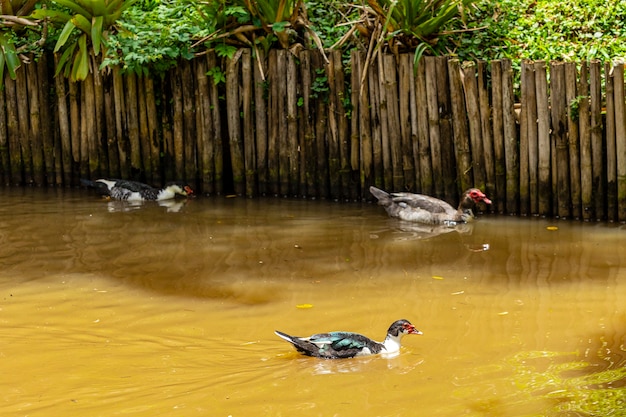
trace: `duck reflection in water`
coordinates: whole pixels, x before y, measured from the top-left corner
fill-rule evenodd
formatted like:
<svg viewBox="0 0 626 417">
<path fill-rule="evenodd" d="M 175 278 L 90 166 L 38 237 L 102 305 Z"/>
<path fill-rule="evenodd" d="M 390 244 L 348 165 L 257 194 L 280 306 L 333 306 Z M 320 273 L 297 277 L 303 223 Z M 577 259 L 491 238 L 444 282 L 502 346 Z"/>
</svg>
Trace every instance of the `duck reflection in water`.
<svg viewBox="0 0 626 417">
<path fill-rule="evenodd" d="M 481 243 L 469 242 L 471 236 L 474 228 L 475 222 L 465 223 L 461 223 L 454 225 L 432 225 L 399 220 L 390 220 L 393 225 L 388 228 L 371 232 L 369 236 L 373 239 L 384 238 L 385 235 L 389 235 L 391 240 L 400 241 L 409 241 L 434 239 L 452 233 L 457 233 L 463 246 L 469 251 L 474 252 L 480 252 L 489 250 L 491 246 L 487 243 Z"/>
<path fill-rule="evenodd" d="M 108 212 L 128 212 L 157 205 L 160 207 L 164 207 L 168 213 L 175 213 L 180 212 L 183 208 L 190 200 L 188 199 L 179 199 L 165 200 L 153 202 L 151 201 L 136 201 L 114 200 L 107 201 L 107 208 Z"/>
</svg>

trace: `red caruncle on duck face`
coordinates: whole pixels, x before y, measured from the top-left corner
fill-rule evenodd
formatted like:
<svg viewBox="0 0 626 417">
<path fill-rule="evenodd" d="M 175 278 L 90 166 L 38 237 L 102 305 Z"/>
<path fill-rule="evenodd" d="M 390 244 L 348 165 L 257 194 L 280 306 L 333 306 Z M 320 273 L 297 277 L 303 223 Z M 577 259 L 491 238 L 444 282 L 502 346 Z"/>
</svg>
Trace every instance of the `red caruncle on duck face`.
<svg viewBox="0 0 626 417">
<path fill-rule="evenodd" d="M 476 203 L 483 201 L 487 204 L 491 204 L 491 200 L 487 198 L 487 196 L 478 189 L 471 189 L 468 195 L 472 200 Z"/>
</svg>

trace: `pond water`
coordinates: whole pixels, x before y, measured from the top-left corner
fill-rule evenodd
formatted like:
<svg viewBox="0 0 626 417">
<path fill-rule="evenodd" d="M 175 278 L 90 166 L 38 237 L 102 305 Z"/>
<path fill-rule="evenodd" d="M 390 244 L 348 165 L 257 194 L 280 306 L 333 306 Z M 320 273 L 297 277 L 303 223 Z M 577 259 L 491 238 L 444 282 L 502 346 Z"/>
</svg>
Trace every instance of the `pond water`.
<svg viewBox="0 0 626 417">
<path fill-rule="evenodd" d="M 398 223 L 376 205 L 281 199 L 197 198 L 166 206 L 155 204 L 132 205 L 108 202 L 84 190 L 3 189 L 0 206 L 0 407 L 7 416 L 366 416 L 625 416 L 626 400 L 626 229 L 621 225 L 482 215 L 471 226 L 436 229 Z M 381 341 L 391 321 L 408 318 L 424 335 L 404 337 L 400 354 L 393 358 L 371 357 L 342 360 L 322 360 L 302 356 L 272 332 L 276 329 L 299 336 L 334 330 L 356 331 Z"/>
</svg>

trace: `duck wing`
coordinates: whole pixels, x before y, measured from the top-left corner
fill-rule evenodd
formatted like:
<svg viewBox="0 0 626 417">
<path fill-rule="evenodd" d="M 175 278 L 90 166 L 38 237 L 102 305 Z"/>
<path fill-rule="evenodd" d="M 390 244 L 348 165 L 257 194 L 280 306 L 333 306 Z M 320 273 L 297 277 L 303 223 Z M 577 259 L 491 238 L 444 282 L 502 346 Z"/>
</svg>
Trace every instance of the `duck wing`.
<svg viewBox="0 0 626 417">
<path fill-rule="evenodd" d="M 402 205 L 417 209 L 421 209 L 434 214 L 439 213 L 454 213 L 456 211 L 451 205 L 444 201 L 430 196 L 419 194 L 401 192 L 399 193 L 390 193 L 392 201 L 402 206 Z"/>
<path fill-rule="evenodd" d="M 115 184 L 114 186 L 118 188 L 122 188 L 132 192 L 140 192 L 148 190 L 155 190 L 155 188 L 149 185 L 142 183 L 134 181 L 124 180 L 114 180 Z"/>
<path fill-rule="evenodd" d="M 362 335 L 348 332 L 333 332 L 317 334 L 307 337 L 295 337 L 276 331 L 277 335 L 293 344 L 298 351 L 306 355 L 311 356 L 334 359 L 349 358 L 362 354 L 373 354 L 380 353 L 384 347 L 381 343 L 376 342 Z"/>
</svg>

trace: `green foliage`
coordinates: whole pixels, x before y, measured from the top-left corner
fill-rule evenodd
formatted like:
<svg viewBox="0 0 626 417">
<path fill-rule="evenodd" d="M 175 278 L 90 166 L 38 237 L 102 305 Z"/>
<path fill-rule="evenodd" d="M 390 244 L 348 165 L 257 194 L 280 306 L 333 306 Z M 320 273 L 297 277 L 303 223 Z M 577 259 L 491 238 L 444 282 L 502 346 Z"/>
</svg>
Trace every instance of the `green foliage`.
<svg viewBox="0 0 626 417">
<path fill-rule="evenodd" d="M 465 6 L 469 5 L 471 0 L 433 0 L 429 1 L 419 0 L 368 0 L 368 2 L 382 23 L 386 39 L 391 50 L 398 52 L 409 50 L 415 50 L 417 56 L 429 50 L 434 53 L 443 52 L 438 46 L 441 29 L 460 15 Z"/>
<path fill-rule="evenodd" d="M 133 0 L 52 0 L 63 10 L 45 9 L 36 9 L 31 16 L 36 19 L 50 19 L 55 23 L 63 25 L 53 52 L 62 51 L 57 68 L 57 75 L 62 72 L 73 81 L 84 80 L 90 71 L 90 56 L 98 56 L 110 31 L 125 9 L 132 5 Z M 69 14 L 64 10 L 70 10 Z"/>
<path fill-rule="evenodd" d="M 562 0 L 557 2 L 549 0 L 480 0 L 466 10 L 466 22 L 456 22 L 454 29 L 466 31 L 450 34 L 448 45 L 450 52 L 455 53 L 463 60 L 510 58 L 514 60 L 524 59 L 541 60 L 559 60 L 570 61 L 596 59 L 609 60 L 626 55 L 626 8 L 626 1 L 620 0 L 608 3 L 603 0 Z"/>
<path fill-rule="evenodd" d="M 35 5 L 35 0 L 6 0 L 0 2 L 0 86 L 3 86 L 5 67 L 8 72 L 10 78 L 16 80 L 16 72 L 22 63 L 19 57 L 18 47 L 25 44 L 29 36 L 27 29 L 37 25 L 24 17 L 31 13 Z"/>
<path fill-rule="evenodd" d="M 123 15 L 118 25 L 119 29 L 117 33 L 110 36 L 108 42 L 109 50 L 102 65 L 118 66 L 125 72 L 133 72 L 139 74 L 146 74 L 151 73 L 161 74 L 177 64 L 179 59 L 192 59 L 194 55 L 192 51 L 193 37 L 202 30 L 194 22 L 197 17 L 194 9 L 185 2 L 173 0 L 159 1 L 158 4 L 148 3 L 143 8 L 139 7 L 130 8 Z"/>
<path fill-rule="evenodd" d="M 321 98 L 326 104 L 328 101 L 328 93 L 329 91 L 328 78 L 324 69 L 316 69 L 316 76 L 311 86 L 311 92 L 310 97 L 316 99 Z"/>
</svg>

